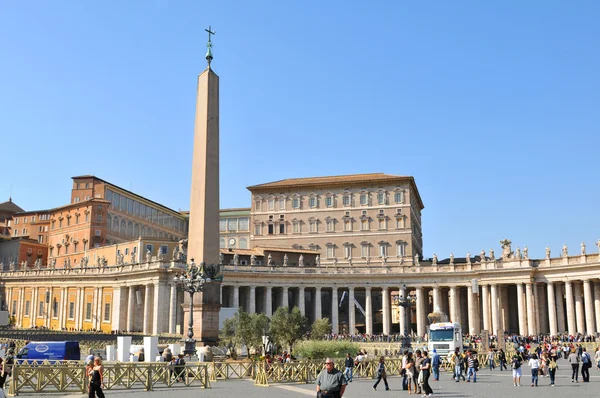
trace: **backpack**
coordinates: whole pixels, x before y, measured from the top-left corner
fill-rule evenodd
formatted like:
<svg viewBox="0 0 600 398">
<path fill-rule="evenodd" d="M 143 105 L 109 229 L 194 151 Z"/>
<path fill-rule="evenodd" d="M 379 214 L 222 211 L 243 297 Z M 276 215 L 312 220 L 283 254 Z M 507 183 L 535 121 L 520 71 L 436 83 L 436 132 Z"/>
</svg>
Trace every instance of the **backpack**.
<svg viewBox="0 0 600 398">
<path fill-rule="evenodd" d="M 456 364 L 460 366 L 464 365 L 464 358 L 460 353 L 456 356 L 457 362 L 456 360 Z"/>
<path fill-rule="evenodd" d="M 515 369 L 519 369 L 521 365 L 519 360 L 517 359 L 513 359 L 512 364 L 512 368 Z"/>
<path fill-rule="evenodd" d="M 479 367 L 479 362 L 477 358 L 475 358 L 474 361 L 474 368 L 476 372 L 478 371 Z"/>
</svg>

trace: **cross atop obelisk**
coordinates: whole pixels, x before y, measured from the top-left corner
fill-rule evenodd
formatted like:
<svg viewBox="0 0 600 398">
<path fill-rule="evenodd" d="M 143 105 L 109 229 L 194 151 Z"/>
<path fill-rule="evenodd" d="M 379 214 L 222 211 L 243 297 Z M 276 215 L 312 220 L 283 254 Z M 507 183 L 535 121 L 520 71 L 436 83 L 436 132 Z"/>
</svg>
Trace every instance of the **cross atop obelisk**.
<svg viewBox="0 0 600 398">
<path fill-rule="evenodd" d="M 206 33 L 207 31 L 208 33 L 207 52 L 205 57 L 208 63 L 209 68 L 211 63 L 211 62 L 213 58 L 212 51 L 212 46 L 211 35 L 217 34 L 216 33 L 216 32 L 212 30 L 211 26 L 209 25 L 208 29 L 205 29 Z"/>
</svg>

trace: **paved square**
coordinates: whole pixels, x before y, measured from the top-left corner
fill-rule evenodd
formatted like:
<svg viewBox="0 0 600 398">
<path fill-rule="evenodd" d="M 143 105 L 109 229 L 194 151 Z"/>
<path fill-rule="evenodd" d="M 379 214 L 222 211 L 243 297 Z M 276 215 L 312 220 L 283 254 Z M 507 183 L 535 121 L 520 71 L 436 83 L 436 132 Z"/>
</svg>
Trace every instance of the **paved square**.
<svg viewBox="0 0 600 398">
<path fill-rule="evenodd" d="M 580 383 L 570 383 L 571 368 L 565 360 L 560 360 L 556 381 L 556 387 L 549 387 L 549 378 L 540 377 L 537 388 L 531 387 L 531 374 L 528 366 L 523 366 L 522 387 L 514 387 L 512 381 L 512 371 L 491 371 L 484 369 L 478 372 L 478 383 L 454 382 L 448 372 L 442 372 L 440 381 L 431 383 L 435 397 L 473 397 L 506 398 L 507 396 L 557 398 L 597 398 L 600 394 L 600 371 L 590 368 L 590 383 L 582 383 L 580 377 Z M 277 384 L 266 387 L 255 386 L 252 380 L 228 380 L 212 382 L 212 389 L 188 388 L 176 386 L 170 388 L 161 388 L 151 392 L 146 392 L 138 390 L 130 391 L 125 390 L 105 391 L 107 397 L 142 398 L 151 398 L 168 397 L 176 394 L 177 398 L 229 397 L 240 398 L 285 397 L 301 397 L 316 396 L 315 384 Z M 348 398 L 409 396 L 406 391 L 401 391 L 401 377 L 391 377 L 387 379 L 392 391 L 386 391 L 381 383 L 376 392 L 371 389 L 374 380 L 356 379 L 350 384 L 344 396 Z M 80 398 L 85 396 L 81 394 L 70 394 L 59 397 Z M 57 394 L 43 394 L 49 397 L 57 397 Z M 415 394 L 410 397 L 421 397 Z"/>
</svg>

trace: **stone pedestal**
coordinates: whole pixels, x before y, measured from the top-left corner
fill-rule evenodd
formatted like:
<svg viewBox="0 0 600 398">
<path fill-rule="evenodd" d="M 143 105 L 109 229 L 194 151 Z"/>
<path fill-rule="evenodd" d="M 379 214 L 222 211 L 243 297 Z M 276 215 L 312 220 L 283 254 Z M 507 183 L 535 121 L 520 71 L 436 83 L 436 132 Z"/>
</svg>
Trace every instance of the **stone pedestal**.
<svg viewBox="0 0 600 398">
<path fill-rule="evenodd" d="M 213 345 L 217 343 L 219 330 L 219 312 L 221 308 L 220 299 L 220 288 L 221 282 L 213 282 L 205 284 L 203 292 L 194 294 L 193 323 L 194 338 L 199 346 L 203 346 L 208 344 Z M 183 333 L 183 339 L 187 338 L 190 311 L 190 296 L 186 292 L 183 307 L 184 314 Z"/>
<path fill-rule="evenodd" d="M 131 336 L 117 336 L 117 361 L 121 362 L 125 362 L 129 361 L 130 351 L 131 344 L 132 338 Z"/>
<path fill-rule="evenodd" d="M 143 338 L 144 346 L 144 362 L 154 362 L 158 353 L 158 336 L 146 336 Z"/>
</svg>

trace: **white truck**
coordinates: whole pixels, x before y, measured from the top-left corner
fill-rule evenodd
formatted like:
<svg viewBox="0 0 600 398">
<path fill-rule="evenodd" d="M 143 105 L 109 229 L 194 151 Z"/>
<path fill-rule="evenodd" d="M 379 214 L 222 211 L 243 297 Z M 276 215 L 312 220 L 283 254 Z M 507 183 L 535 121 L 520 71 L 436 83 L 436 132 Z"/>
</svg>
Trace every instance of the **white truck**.
<svg viewBox="0 0 600 398">
<path fill-rule="evenodd" d="M 449 353 L 453 352 L 457 346 L 462 352 L 463 339 L 461 327 L 459 323 L 448 322 L 432 323 L 429 328 L 428 351 L 431 354 L 435 348 L 437 353 L 444 357 Z"/>
</svg>

